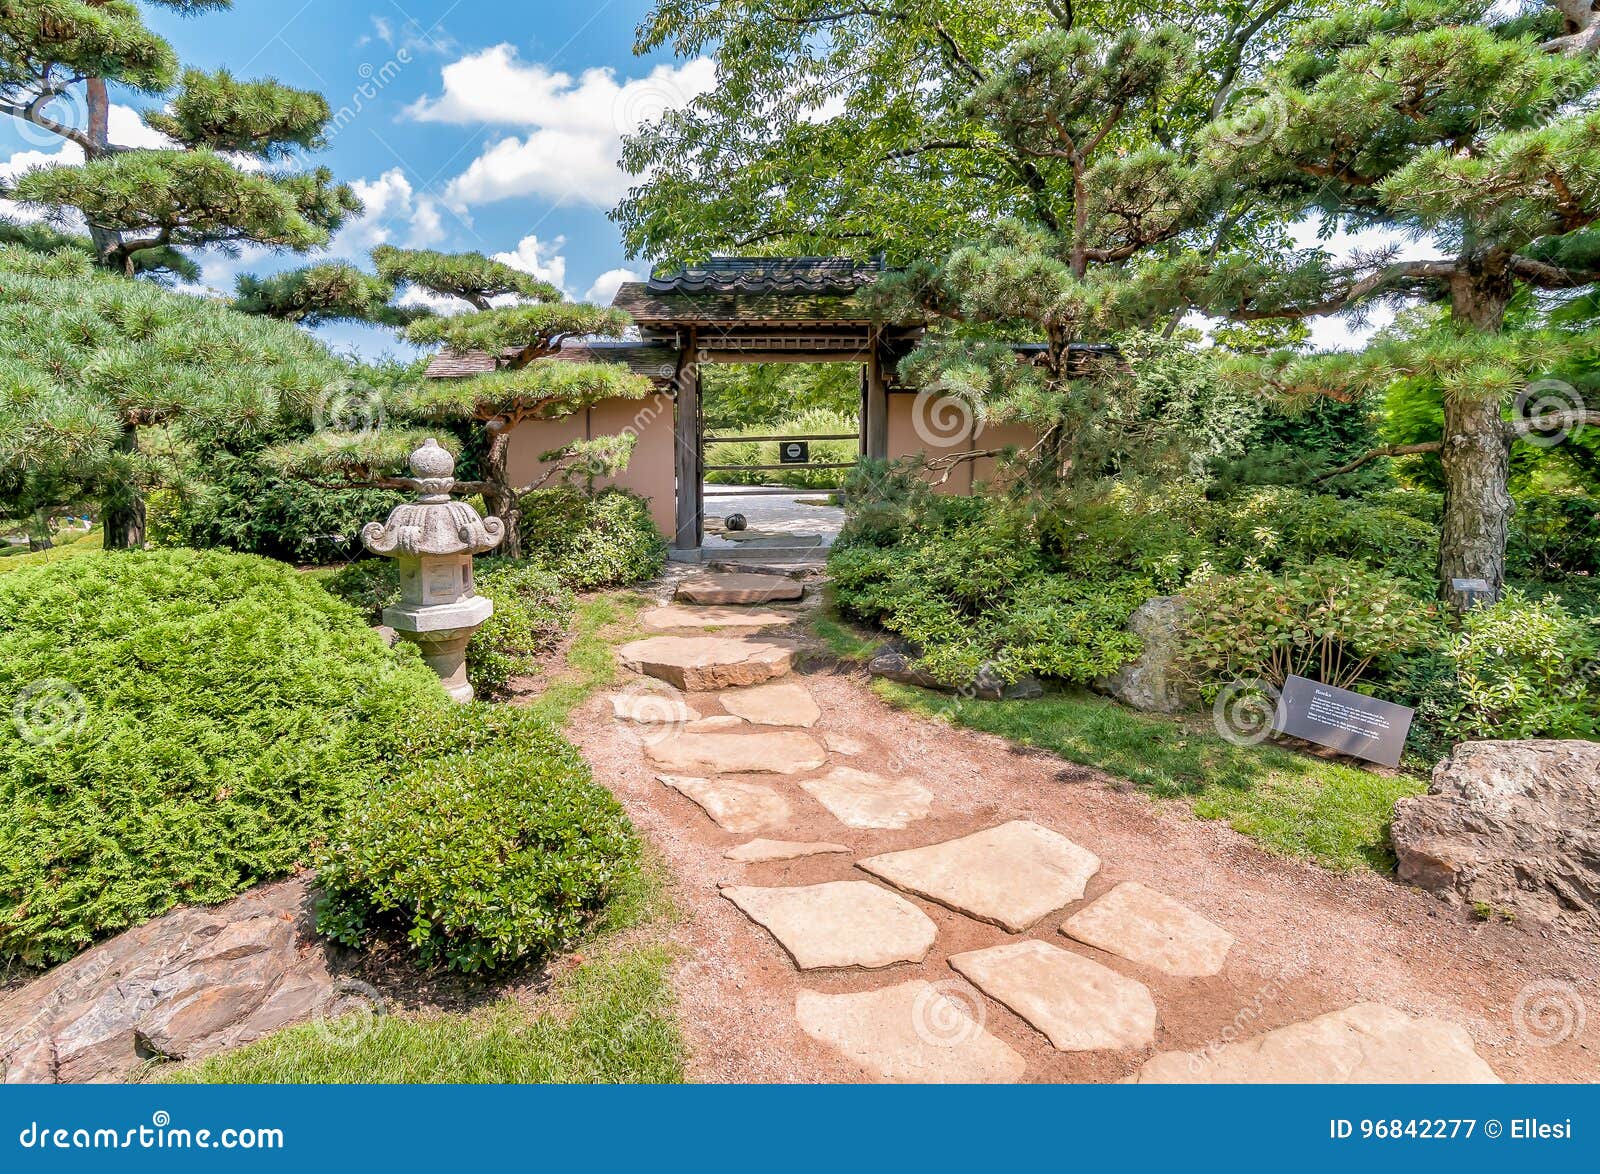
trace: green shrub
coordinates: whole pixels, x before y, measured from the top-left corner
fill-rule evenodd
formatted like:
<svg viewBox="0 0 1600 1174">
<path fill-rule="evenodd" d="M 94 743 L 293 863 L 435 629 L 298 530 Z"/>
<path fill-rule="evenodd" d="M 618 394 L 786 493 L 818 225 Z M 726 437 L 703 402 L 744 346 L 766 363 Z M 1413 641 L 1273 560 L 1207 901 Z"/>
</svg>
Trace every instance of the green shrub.
<svg viewBox="0 0 1600 1174">
<path fill-rule="evenodd" d="M 466 651 L 469 680 L 478 694 L 486 700 L 504 696 L 509 679 L 537 671 L 539 659 L 555 649 L 571 622 L 575 600 L 552 572 L 530 564 L 497 559 L 478 561 L 474 576 L 478 592 L 492 600 L 496 611 L 472 637 Z"/>
<path fill-rule="evenodd" d="M 382 609 L 398 602 L 400 597 L 397 560 L 385 557 L 371 557 L 348 563 L 321 580 L 322 586 L 331 593 L 355 607 L 373 624 L 381 623 Z"/>
<path fill-rule="evenodd" d="M 1600 500 L 1574 493 L 1570 494 L 1529 494 L 1518 497 L 1508 542 L 1507 556 L 1508 570 L 1515 576 L 1543 581 L 1557 581 L 1568 576 L 1600 577 Z"/>
<path fill-rule="evenodd" d="M 606 489 L 591 497 L 575 489 L 562 487 L 531 492 L 521 500 L 521 526 L 525 557 L 553 571 L 568 588 L 581 591 L 636 583 L 655 578 L 665 564 L 667 545 L 651 518 L 648 500 L 625 489 Z"/>
<path fill-rule="evenodd" d="M 422 963 L 472 972 L 542 955 L 570 944 L 637 866 L 638 847 L 627 819 L 613 797 L 592 782 L 582 756 L 549 725 L 518 711 L 473 705 L 463 720 L 492 726 L 473 749 L 436 760 L 365 796 L 325 855 L 321 875 L 326 895 L 318 916 L 319 929 L 347 945 L 361 946 L 374 934 L 401 934 Z"/>
<path fill-rule="evenodd" d="M 1496 605 L 1474 608 L 1463 617 L 1462 627 L 1443 648 L 1455 668 L 1459 701 L 1449 723 L 1452 734 L 1459 739 L 1508 738 L 1589 738 L 1600 734 L 1600 620 L 1576 618 L 1551 596 L 1537 601 L 1510 589 Z"/>
<path fill-rule="evenodd" d="M 24 568 L 0 579 L 0 696 L 16 718 L 0 729 L 0 956 L 36 964 L 66 959 L 93 941 L 188 902 L 219 902 L 260 881 L 289 873 L 340 817 L 351 799 L 379 785 L 412 754 L 430 711 L 450 708 L 434 676 L 409 648 L 389 650 L 356 612 L 283 563 L 230 553 L 172 550 L 118 553 Z"/>
<path fill-rule="evenodd" d="M 1351 564 L 1330 560 L 1279 577 L 1257 571 L 1196 581 L 1185 593 L 1189 602 L 1182 654 L 1184 671 L 1194 678 L 1206 697 L 1232 681 L 1262 679 L 1280 687 L 1290 673 L 1344 688 L 1380 673 L 1388 660 L 1438 638 L 1437 609 L 1414 598 L 1399 581 Z"/>
</svg>

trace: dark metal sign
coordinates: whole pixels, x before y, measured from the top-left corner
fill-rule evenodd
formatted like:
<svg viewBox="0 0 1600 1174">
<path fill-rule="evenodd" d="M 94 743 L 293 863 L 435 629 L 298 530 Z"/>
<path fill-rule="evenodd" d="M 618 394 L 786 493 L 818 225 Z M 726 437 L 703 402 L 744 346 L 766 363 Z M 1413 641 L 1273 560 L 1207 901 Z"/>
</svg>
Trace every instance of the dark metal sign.
<svg viewBox="0 0 1600 1174">
<path fill-rule="evenodd" d="M 1347 754 L 1392 767 L 1398 766 L 1414 713 L 1413 709 L 1294 675 L 1288 676 L 1278 702 L 1273 729 Z"/>
<path fill-rule="evenodd" d="M 785 464 L 802 464 L 809 461 L 809 443 L 804 441 L 786 441 L 779 444 L 780 461 Z"/>
</svg>

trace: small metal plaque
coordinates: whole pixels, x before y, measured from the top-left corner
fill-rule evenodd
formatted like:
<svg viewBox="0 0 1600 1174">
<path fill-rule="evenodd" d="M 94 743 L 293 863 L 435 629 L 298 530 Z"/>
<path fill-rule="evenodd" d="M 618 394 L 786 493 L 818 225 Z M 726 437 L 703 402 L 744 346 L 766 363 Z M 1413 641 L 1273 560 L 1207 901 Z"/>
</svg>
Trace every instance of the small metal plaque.
<svg viewBox="0 0 1600 1174">
<path fill-rule="evenodd" d="M 1480 578 L 1452 578 L 1452 590 L 1458 593 L 1486 593 L 1490 591 L 1490 585 L 1487 580 Z"/>
<path fill-rule="evenodd" d="M 787 464 L 803 464 L 809 460 L 809 443 L 802 441 L 786 441 L 780 443 L 780 462 Z"/>
<path fill-rule="evenodd" d="M 1398 766 L 1414 713 L 1413 709 L 1301 677 L 1289 675 L 1279 699 L 1273 726 L 1278 732 L 1297 737 L 1350 755 L 1392 767 Z"/>
</svg>

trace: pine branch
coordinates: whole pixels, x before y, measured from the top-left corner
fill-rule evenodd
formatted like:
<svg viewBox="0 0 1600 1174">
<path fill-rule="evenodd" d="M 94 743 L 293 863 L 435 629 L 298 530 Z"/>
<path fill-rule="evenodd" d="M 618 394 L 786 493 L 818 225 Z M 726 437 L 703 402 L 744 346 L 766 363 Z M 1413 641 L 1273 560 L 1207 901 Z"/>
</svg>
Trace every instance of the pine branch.
<svg viewBox="0 0 1600 1174">
<path fill-rule="evenodd" d="M 1287 318 L 1299 319 L 1337 313 L 1363 299 L 1406 282 L 1447 280 L 1459 271 L 1455 262 L 1434 260 L 1430 261 L 1412 261 L 1387 266 L 1350 283 L 1342 290 L 1318 302 L 1301 306 L 1255 309 L 1242 305 L 1230 311 L 1225 311 L 1227 317 L 1240 321 Z"/>
<path fill-rule="evenodd" d="M 1505 435 L 1512 440 L 1535 434 L 1548 434 L 1590 426 L 1600 427 L 1600 409 L 1588 409 L 1580 408 L 1567 411 L 1548 413 L 1507 422 L 1505 426 Z"/>
<path fill-rule="evenodd" d="M 1369 451 L 1343 465 L 1318 475 L 1313 480 L 1314 485 L 1341 475 L 1351 472 L 1377 459 L 1441 451 L 1444 442 L 1437 441 L 1382 446 Z"/>
</svg>

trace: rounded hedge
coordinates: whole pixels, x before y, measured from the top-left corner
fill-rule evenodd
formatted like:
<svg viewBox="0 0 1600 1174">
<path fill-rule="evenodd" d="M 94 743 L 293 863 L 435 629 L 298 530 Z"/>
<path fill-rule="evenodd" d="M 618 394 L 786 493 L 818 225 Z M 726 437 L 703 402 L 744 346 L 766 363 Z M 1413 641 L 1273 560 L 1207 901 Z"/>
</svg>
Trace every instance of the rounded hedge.
<svg viewBox="0 0 1600 1174">
<path fill-rule="evenodd" d="M 7 704 L 0 740 L 0 956 L 36 964 L 65 959 L 96 939 L 156 916 L 178 903 L 221 901 L 260 881 L 291 872 L 339 819 L 352 798 L 383 784 L 428 734 L 428 716 L 451 708 L 433 675 L 410 648 L 388 649 L 356 611 L 282 563 L 231 553 L 165 550 L 108 554 L 20 570 L 0 580 L 0 698 Z"/>
<path fill-rule="evenodd" d="M 520 516 L 524 558 L 539 562 L 557 574 L 564 585 L 578 591 L 633 584 L 654 578 L 663 570 L 668 546 L 651 518 L 648 500 L 628 490 L 607 489 L 591 496 L 573 488 L 561 487 L 531 492 L 520 500 Z"/>
<path fill-rule="evenodd" d="M 362 798 L 344 830 L 325 852 L 320 878 L 326 894 L 318 916 L 319 929 L 347 945 L 361 947 L 374 935 L 403 936 L 422 963 L 473 972 L 549 953 L 571 943 L 637 867 L 638 845 L 625 814 L 610 793 L 593 783 L 583 757 L 554 728 L 525 711 L 476 703 L 460 710 L 460 723 L 475 742 L 470 750 L 436 759 Z"/>
</svg>

